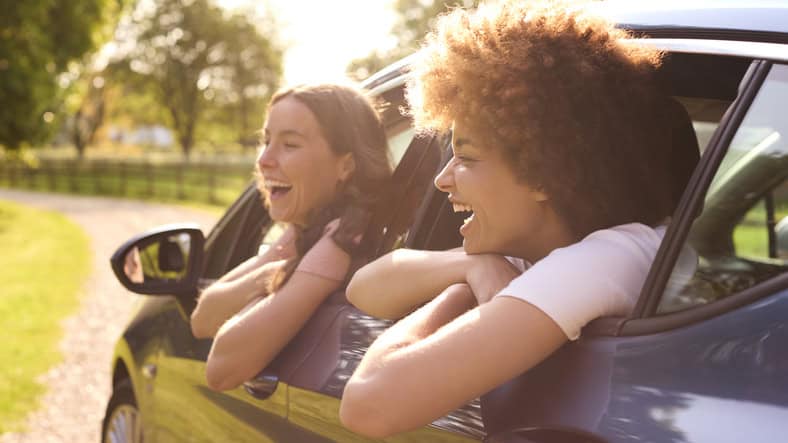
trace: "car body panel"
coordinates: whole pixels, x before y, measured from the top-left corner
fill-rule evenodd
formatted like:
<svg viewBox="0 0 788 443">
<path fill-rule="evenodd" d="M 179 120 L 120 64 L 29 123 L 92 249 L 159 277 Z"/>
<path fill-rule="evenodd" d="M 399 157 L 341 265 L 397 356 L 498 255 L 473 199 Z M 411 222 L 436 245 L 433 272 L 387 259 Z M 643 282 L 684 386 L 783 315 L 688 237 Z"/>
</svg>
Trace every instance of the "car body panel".
<svg viewBox="0 0 788 443">
<path fill-rule="evenodd" d="M 159 329 L 168 331 L 161 340 L 156 381 L 156 410 L 167 410 L 169 414 L 156 414 L 160 420 L 156 423 L 156 442 L 180 442 L 186 435 L 194 442 L 210 442 L 224 440 L 238 442 L 269 441 L 281 441 L 281 437 L 292 430 L 286 421 L 287 411 L 287 394 L 285 388 L 278 387 L 270 397 L 263 401 L 255 399 L 241 387 L 225 392 L 215 392 L 208 388 L 205 379 L 205 364 L 212 340 L 194 338 L 190 330 L 189 319 L 175 298 L 171 298 L 165 309 L 158 315 Z"/>
<path fill-rule="evenodd" d="M 608 442 L 711 442 L 778 441 L 784 433 L 788 417 L 788 391 L 776 388 L 788 384 L 788 355 L 784 351 L 788 345 L 788 290 L 737 311 L 688 327 L 651 336 L 583 339 L 564 348 L 523 377 L 514 380 L 485 397 L 483 401 L 485 421 L 491 431 L 525 427 L 586 431 Z M 516 413 L 507 410 L 512 403 L 520 405 Z"/>
<path fill-rule="evenodd" d="M 741 31 L 740 40 L 746 40 L 750 36 L 767 33 L 776 34 L 788 33 L 788 9 L 784 2 L 776 1 L 715 0 L 693 1 L 670 0 L 666 1 L 649 1 L 613 0 L 595 5 L 594 9 L 607 18 L 625 28 L 640 30 L 653 30 L 660 29 L 676 31 L 690 29 L 702 30 L 706 32 L 717 30 Z"/>
</svg>

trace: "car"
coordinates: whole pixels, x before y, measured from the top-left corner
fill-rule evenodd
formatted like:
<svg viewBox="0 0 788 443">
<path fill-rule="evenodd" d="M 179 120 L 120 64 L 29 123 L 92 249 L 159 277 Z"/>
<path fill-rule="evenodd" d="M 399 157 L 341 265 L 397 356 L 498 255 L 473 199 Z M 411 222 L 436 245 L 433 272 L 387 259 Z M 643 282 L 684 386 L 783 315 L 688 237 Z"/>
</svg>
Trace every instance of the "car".
<svg viewBox="0 0 788 443">
<path fill-rule="evenodd" d="M 781 441 L 788 432 L 788 269 L 788 13 L 788 5 L 772 2 L 687 2 L 675 3 L 601 2 L 598 10 L 633 33 L 632 43 L 654 46 L 667 54 L 658 76 L 677 104 L 676 123 L 687 129 L 669 148 L 675 155 L 677 169 L 693 169 L 688 185 L 676 187 L 680 198 L 635 309 L 629 316 L 597 319 L 584 328 L 580 339 L 566 345 L 538 366 L 425 427 L 386 439 L 392 442 L 698 442 Z M 188 321 L 200 289 L 255 253 L 259 244 L 272 242 L 281 231 L 268 217 L 251 183 L 206 237 L 193 225 L 166 226 L 124 242 L 110 260 L 121 285 L 146 297 L 117 344 L 111 365 L 113 388 L 102 427 L 104 442 L 234 441 L 361 442 L 371 441 L 348 431 L 339 423 L 338 410 L 344 386 L 369 346 L 392 322 L 370 317 L 348 303 L 342 290 L 328 297 L 293 341 L 258 375 L 238 389 L 218 393 L 206 387 L 205 362 L 212 340 L 193 338 Z M 460 246 L 460 214 L 454 214 L 445 196 L 430 185 L 435 174 L 451 157 L 446 134 L 415 134 L 410 121 L 402 113 L 409 58 L 370 77 L 363 86 L 388 104 L 382 115 L 396 166 L 394 178 L 401 195 L 374 214 L 385 234 L 376 248 L 378 256 L 394 248 L 445 249 Z"/>
</svg>

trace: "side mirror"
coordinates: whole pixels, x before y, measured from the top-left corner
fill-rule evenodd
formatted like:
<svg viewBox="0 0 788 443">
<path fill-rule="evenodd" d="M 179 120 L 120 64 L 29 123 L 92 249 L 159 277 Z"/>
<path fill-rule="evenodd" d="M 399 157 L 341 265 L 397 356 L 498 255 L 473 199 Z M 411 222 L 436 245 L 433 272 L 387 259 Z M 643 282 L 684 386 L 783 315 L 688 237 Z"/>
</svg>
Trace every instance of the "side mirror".
<svg viewBox="0 0 788 443">
<path fill-rule="evenodd" d="M 182 225 L 167 225 L 134 237 L 119 247 L 110 259 L 112 269 L 121 284 L 132 292 L 143 294 L 166 294 L 175 295 L 196 291 L 197 283 L 202 270 L 204 239 L 202 231 L 195 225 L 184 224 Z"/>
</svg>

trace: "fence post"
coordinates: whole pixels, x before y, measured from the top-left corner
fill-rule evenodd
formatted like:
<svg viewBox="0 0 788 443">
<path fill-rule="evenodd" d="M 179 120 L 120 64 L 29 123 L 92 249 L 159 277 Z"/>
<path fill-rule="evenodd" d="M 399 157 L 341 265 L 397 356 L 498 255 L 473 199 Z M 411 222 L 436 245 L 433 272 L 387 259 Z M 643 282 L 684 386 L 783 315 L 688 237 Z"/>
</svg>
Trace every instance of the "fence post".
<svg viewBox="0 0 788 443">
<path fill-rule="evenodd" d="M 34 181 L 33 170 L 29 165 L 25 165 L 23 170 L 27 180 L 27 185 L 28 189 L 34 189 Z"/>
<path fill-rule="evenodd" d="M 181 160 L 175 165 L 176 169 L 176 198 L 180 200 L 184 200 L 185 198 L 183 178 L 184 162 L 185 161 Z"/>
<path fill-rule="evenodd" d="M 16 187 L 17 175 L 16 161 L 13 161 L 9 162 L 9 177 L 10 187 L 14 188 Z"/>
<path fill-rule="evenodd" d="M 99 175 L 97 171 L 97 167 L 99 166 L 99 160 L 91 161 L 89 167 L 90 175 L 92 179 L 93 185 L 93 190 L 94 194 L 100 194 L 100 188 Z"/>
<path fill-rule="evenodd" d="M 118 193 L 121 197 L 126 195 L 127 182 L 126 184 L 127 170 L 127 165 L 124 160 L 120 160 L 118 164 L 119 172 L 119 184 Z"/>
<path fill-rule="evenodd" d="M 55 180 L 55 175 L 54 168 L 55 162 L 49 163 L 51 162 L 42 163 L 42 165 L 46 165 L 46 174 L 48 179 L 49 189 L 50 191 L 54 191 L 56 189 Z"/>
<path fill-rule="evenodd" d="M 209 196 L 209 203 L 213 204 L 217 203 L 216 192 L 216 186 L 217 172 L 218 174 L 217 167 L 218 167 L 216 163 L 212 162 L 209 167 L 209 187 L 210 191 Z"/>
<path fill-rule="evenodd" d="M 149 197 L 153 197 L 155 192 L 154 173 L 152 164 L 146 160 L 145 164 L 147 187 L 147 194 Z"/>
<path fill-rule="evenodd" d="M 72 193 L 77 193 L 78 188 L 76 180 L 78 172 L 77 171 L 77 166 L 78 164 L 76 160 L 71 160 L 65 162 L 68 178 L 69 188 Z"/>
</svg>

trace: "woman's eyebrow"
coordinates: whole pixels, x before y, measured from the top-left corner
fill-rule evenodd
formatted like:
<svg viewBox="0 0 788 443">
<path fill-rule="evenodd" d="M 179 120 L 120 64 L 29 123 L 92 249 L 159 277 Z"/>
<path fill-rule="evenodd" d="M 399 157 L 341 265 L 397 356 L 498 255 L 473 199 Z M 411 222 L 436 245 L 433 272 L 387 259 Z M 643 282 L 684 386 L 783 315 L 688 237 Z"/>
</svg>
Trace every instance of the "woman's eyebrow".
<svg viewBox="0 0 788 443">
<path fill-rule="evenodd" d="M 305 134 L 295 129 L 286 129 L 279 131 L 270 131 L 267 127 L 265 130 L 265 134 L 271 134 L 272 132 L 275 133 L 280 136 L 296 136 L 304 138 L 306 138 Z"/>
</svg>

